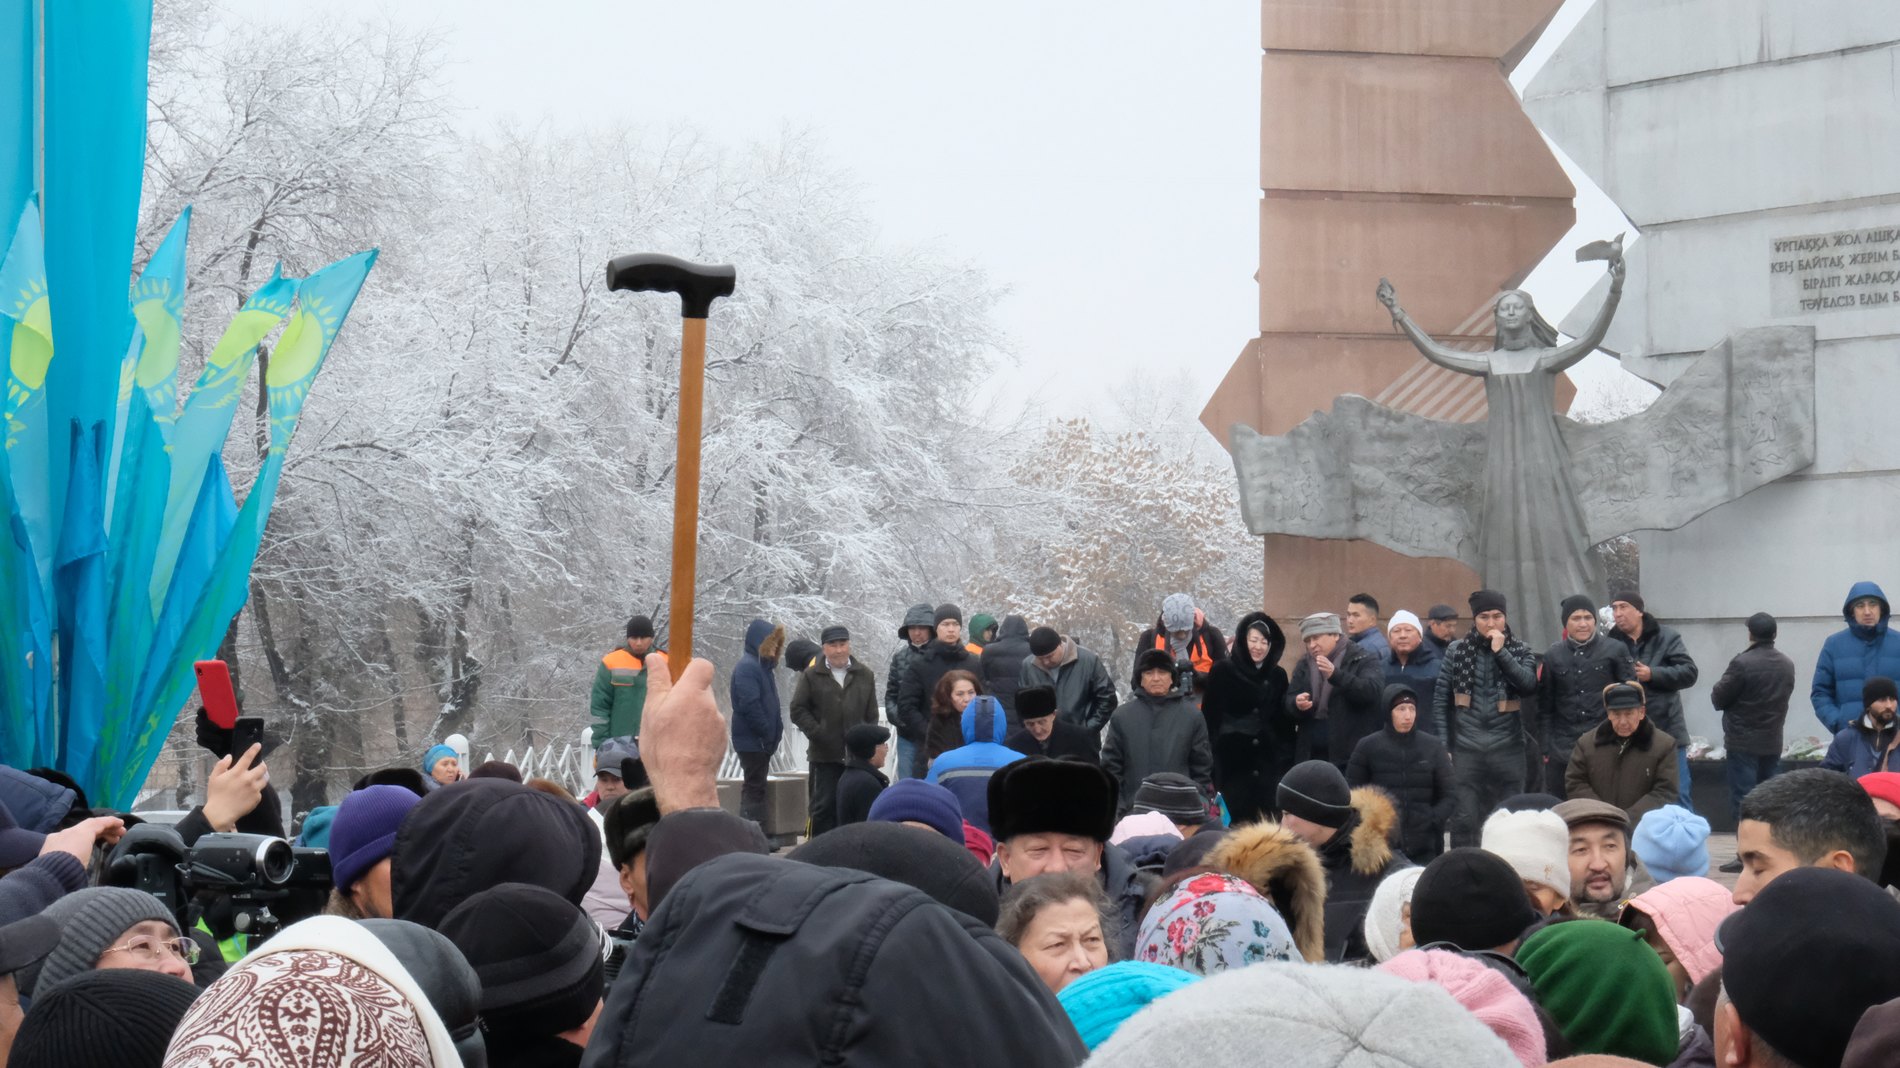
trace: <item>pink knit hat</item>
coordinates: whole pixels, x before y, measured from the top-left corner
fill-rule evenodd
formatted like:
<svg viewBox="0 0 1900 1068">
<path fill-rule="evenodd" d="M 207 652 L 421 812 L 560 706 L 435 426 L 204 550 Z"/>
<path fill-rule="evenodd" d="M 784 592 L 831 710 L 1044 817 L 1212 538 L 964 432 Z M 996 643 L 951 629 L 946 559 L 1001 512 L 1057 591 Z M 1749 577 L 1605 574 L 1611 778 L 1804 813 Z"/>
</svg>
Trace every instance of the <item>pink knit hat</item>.
<svg viewBox="0 0 1900 1068">
<path fill-rule="evenodd" d="M 1435 983 L 1449 992 L 1456 1001 L 1505 1042 L 1525 1068 L 1540 1068 L 1547 1063 L 1544 1033 L 1532 1004 L 1502 973 L 1469 956 L 1440 950 L 1408 950 L 1377 966 L 1379 970 L 1410 981 Z"/>
<path fill-rule="evenodd" d="M 1699 982 L 1722 963 L 1722 951 L 1715 946 L 1715 931 L 1729 915 L 1738 910 L 1728 889 L 1713 880 L 1692 876 L 1672 879 L 1644 892 L 1628 902 L 1627 909 L 1633 909 L 1647 916 L 1693 982 Z M 1625 911 L 1623 924 L 1630 928 L 1649 927 Z"/>
</svg>

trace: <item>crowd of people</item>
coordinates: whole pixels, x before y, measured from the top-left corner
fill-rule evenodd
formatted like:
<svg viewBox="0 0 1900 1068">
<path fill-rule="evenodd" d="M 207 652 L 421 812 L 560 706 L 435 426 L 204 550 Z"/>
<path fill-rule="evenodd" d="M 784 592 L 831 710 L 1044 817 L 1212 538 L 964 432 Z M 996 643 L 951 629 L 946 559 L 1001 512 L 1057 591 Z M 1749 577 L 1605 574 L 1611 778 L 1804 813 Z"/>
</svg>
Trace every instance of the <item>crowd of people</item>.
<svg viewBox="0 0 1900 1068">
<path fill-rule="evenodd" d="M 1304 655 L 1284 669 L 1285 633 L 1269 615 L 1248 614 L 1230 644 L 1185 595 L 1171 595 L 1133 657 L 1123 697 L 1097 655 L 1049 628 L 963 615 L 953 604 L 909 611 L 882 690 L 840 626 L 804 642 L 767 619 L 752 623 L 721 714 L 708 661 L 671 665 L 641 618 L 600 666 L 592 707 L 602 736 L 588 797 L 494 761 L 471 768 L 448 746 L 362 777 L 336 806 L 305 813 L 289 841 L 261 745 L 238 754 L 201 713 L 199 740 L 218 757 L 202 804 L 171 826 L 96 811 L 58 771 L 0 768 L 0 1064 L 167 1066 L 471 1066 L 894 1063 L 1528 1066 L 1551 1065 L 1832 1067 L 1900 1064 L 1900 771 L 1889 770 L 1899 695 L 1884 595 L 1858 585 L 1817 672 L 1814 712 L 1837 730 L 1823 767 L 1777 768 L 1793 675 L 1763 615 L 1714 690 L 1732 758 L 1738 868 L 1732 888 L 1710 877 L 1709 823 L 1684 803 L 1680 695 L 1698 669 L 1633 591 L 1614 597 L 1608 628 L 1584 598 L 1563 603 L 1564 639 L 1540 654 L 1512 637 L 1502 597 L 1478 590 L 1464 634 L 1448 606 L 1382 617 L 1372 597 L 1297 621 Z M 784 740 L 778 671 L 791 668 L 789 717 L 808 745 L 808 825 L 790 849 L 766 837 L 756 776 Z M 721 806 L 717 775 L 733 751 L 746 781 L 735 813 Z"/>
</svg>

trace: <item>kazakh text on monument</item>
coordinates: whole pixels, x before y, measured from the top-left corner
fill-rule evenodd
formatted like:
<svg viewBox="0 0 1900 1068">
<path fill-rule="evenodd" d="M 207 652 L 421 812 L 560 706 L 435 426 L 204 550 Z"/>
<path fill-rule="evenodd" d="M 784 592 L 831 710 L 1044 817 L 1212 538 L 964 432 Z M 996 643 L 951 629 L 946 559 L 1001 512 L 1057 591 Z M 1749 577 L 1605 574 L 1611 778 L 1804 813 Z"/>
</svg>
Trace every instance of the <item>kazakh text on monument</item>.
<svg viewBox="0 0 1900 1068">
<path fill-rule="evenodd" d="M 1771 315 L 1781 317 L 1900 304 L 1900 226 L 1882 226 L 1773 239 L 1769 264 Z"/>
</svg>

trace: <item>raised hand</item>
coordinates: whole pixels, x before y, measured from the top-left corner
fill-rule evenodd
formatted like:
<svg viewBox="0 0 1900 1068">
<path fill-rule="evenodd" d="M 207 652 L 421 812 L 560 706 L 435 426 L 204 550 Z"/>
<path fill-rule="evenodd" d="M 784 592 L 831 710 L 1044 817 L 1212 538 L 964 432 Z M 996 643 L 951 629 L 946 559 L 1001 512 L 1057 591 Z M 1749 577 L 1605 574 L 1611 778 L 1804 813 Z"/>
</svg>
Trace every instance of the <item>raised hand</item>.
<svg viewBox="0 0 1900 1068">
<path fill-rule="evenodd" d="M 1396 315 L 1397 310 L 1395 289 L 1388 279 L 1381 277 L 1376 292 L 1376 296 L 1380 303 Z"/>
<path fill-rule="evenodd" d="M 675 684 L 665 657 L 649 656 L 646 661 L 647 693 L 639 737 L 641 756 L 662 814 L 686 809 L 719 807 L 716 782 L 717 770 L 727 748 L 728 729 L 712 695 L 713 666 L 706 659 L 694 658 Z"/>
</svg>

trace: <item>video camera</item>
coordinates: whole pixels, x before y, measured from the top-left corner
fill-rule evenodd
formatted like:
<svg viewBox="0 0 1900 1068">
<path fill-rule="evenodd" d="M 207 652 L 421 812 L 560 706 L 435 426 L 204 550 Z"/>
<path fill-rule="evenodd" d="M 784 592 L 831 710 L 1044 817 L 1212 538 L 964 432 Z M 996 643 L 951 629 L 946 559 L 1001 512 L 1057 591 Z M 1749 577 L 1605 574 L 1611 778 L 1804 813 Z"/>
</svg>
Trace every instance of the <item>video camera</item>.
<svg viewBox="0 0 1900 1068">
<path fill-rule="evenodd" d="M 294 847 L 284 839 L 263 835 L 215 832 L 203 835 L 188 848 L 174 828 L 144 823 L 128 831 L 106 861 L 105 885 L 132 887 L 153 894 L 178 918 L 181 929 L 189 930 L 211 913 L 220 921 L 213 925 L 248 936 L 255 943 L 279 931 L 286 919 L 271 911 L 273 903 L 293 921 L 318 911 L 333 882 L 328 850 Z M 318 902 L 313 910 L 301 908 L 314 895 Z"/>
<path fill-rule="evenodd" d="M 1190 660 L 1177 658 L 1174 662 L 1174 681 L 1168 695 L 1193 698 L 1195 691 L 1195 670 Z"/>
</svg>

